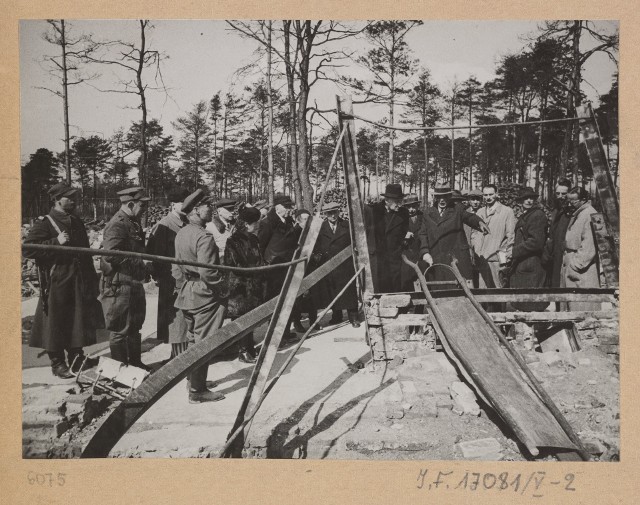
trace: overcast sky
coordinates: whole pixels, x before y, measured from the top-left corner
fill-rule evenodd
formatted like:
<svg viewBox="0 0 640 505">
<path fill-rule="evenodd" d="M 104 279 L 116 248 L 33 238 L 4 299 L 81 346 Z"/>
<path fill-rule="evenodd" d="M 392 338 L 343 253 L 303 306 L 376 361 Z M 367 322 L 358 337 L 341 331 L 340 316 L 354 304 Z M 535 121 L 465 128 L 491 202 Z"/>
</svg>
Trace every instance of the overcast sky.
<svg viewBox="0 0 640 505">
<path fill-rule="evenodd" d="M 253 60 L 256 43 L 241 38 L 222 21 L 167 21 L 153 21 L 155 27 L 148 38 L 148 47 L 166 53 L 170 58 L 163 63 L 163 74 L 170 96 L 150 91 L 147 96 L 149 117 L 159 119 L 167 134 L 175 134 L 170 122 L 191 109 L 201 99 L 209 100 L 219 89 L 225 91 L 231 85 L 241 90 L 245 83 L 234 75 L 235 70 Z M 522 38 L 536 32 L 537 21 L 427 21 L 409 34 L 407 41 L 420 63 L 431 71 L 434 81 L 445 91 L 454 80 L 462 81 L 473 75 L 482 82 L 493 78 L 496 63 L 503 55 L 520 50 L 528 42 Z M 63 151 L 63 111 L 61 99 L 37 87 L 55 87 L 56 83 L 42 67 L 41 58 L 47 54 L 56 54 L 56 48 L 42 39 L 48 25 L 45 21 L 24 20 L 20 25 L 21 129 L 21 159 L 23 163 L 41 146 L 56 152 Z M 113 84 L 115 76 L 109 68 L 101 68 L 102 76 L 89 86 L 81 85 L 70 88 L 70 119 L 72 136 L 98 135 L 108 139 L 119 127 L 128 128 L 132 121 L 140 121 L 137 96 L 98 92 L 95 88 L 106 88 Z M 138 21 L 70 21 L 72 34 L 90 33 L 99 39 L 119 39 L 137 42 L 139 35 Z M 615 67 L 605 55 L 594 55 L 585 67 L 583 90 L 596 105 L 599 95 L 609 91 Z M 335 94 L 340 91 L 332 84 L 319 86 L 312 97 L 321 109 L 335 108 Z M 369 106 L 357 106 L 356 113 L 378 118 L 382 112 Z M 618 24 L 614 22 L 602 21 L 597 26 L 612 31 Z M 364 48 L 364 43 L 351 41 L 348 48 Z"/>
</svg>

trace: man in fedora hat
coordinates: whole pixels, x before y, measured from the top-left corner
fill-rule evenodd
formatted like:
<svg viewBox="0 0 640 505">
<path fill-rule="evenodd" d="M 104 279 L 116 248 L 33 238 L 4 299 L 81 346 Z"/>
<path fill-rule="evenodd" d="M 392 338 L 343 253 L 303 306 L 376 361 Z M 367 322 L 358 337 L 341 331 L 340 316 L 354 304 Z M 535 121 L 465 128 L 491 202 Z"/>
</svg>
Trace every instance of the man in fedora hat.
<svg viewBox="0 0 640 505">
<path fill-rule="evenodd" d="M 266 263 L 271 264 L 285 263 L 292 260 L 298 241 L 298 236 L 295 231 L 293 218 L 291 216 L 294 204 L 290 197 L 283 194 L 277 194 L 274 199 L 274 207 L 268 212 L 266 217 L 261 222 L 258 234 L 261 252 Z M 279 296 L 287 273 L 287 268 L 273 270 L 267 274 L 267 300 Z M 296 335 L 289 329 L 291 321 L 290 319 L 284 338 L 290 339 Z"/>
<path fill-rule="evenodd" d="M 421 261 L 420 254 L 420 241 L 418 236 L 423 220 L 423 216 L 420 210 L 420 201 L 415 193 L 407 195 L 404 199 L 403 206 L 407 209 L 409 216 L 409 221 L 407 234 L 404 243 L 404 251 L 407 258 L 414 262 Z M 414 288 L 414 281 L 418 279 L 415 271 L 403 262 L 401 266 L 401 291 L 412 291 Z"/>
<path fill-rule="evenodd" d="M 171 359 L 186 349 L 187 342 L 185 321 L 181 312 L 174 307 L 176 295 L 175 288 L 175 280 L 171 273 L 171 264 L 162 262 L 153 262 L 151 274 L 158 286 L 157 340 L 171 344 Z M 146 246 L 146 253 L 160 256 L 175 257 L 175 238 L 180 229 L 186 225 L 187 221 L 182 209 L 183 202 L 190 193 L 186 188 L 176 187 L 169 191 L 167 198 L 170 203 L 170 212 L 151 229 Z"/>
<path fill-rule="evenodd" d="M 464 223 L 487 234 L 489 230 L 485 223 L 476 215 L 468 212 L 452 200 L 452 187 L 438 183 L 434 189 L 434 206 L 425 211 L 422 226 L 419 233 L 421 243 L 420 254 L 423 260 L 430 265 L 436 263 L 441 263 L 449 265 L 454 257 L 458 260 L 458 267 L 462 275 L 467 279 L 472 279 L 472 270 L 468 244 L 464 230 Z M 437 268 L 430 271 L 427 280 L 452 280 L 454 275 L 443 268 Z"/>
<path fill-rule="evenodd" d="M 476 256 L 476 264 L 480 273 L 479 288 L 498 288 L 503 286 L 500 277 L 500 270 L 504 269 L 511 257 L 514 240 L 514 233 L 516 222 L 515 214 L 512 209 L 498 201 L 498 190 L 494 184 L 486 184 L 483 188 L 483 197 L 485 205 L 480 208 L 476 214 L 486 223 L 490 230 L 488 234 L 484 234 L 474 231 L 471 235 L 472 246 Z"/>
<path fill-rule="evenodd" d="M 519 218 L 515 227 L 515 242 L 513 247 L 509 281 L 509 286 L 513 288 L 530 288 L 543 287 L 545 283 L 545 272 L 542 262 L 542 257 L 547 233 L 548 223 L 544 211 L 537 205 L 538 195 L 531 187 L 526 187 L 517 195 L 516 200 L 522 203 L 523 213 Z M 512 305 L 517 309 L 527 311 L 543 311 L 549 303 L 546 302 L 513 302 Z"/>
<path fill-rule="evenodd" d="M 186 322 L 188 343 L 192 345 L 211 335 L 222 326 L 225 315 L 225 305 L 228 294 L 227 277 L 220 272 L 212 269 L 172 264 L 172 274 L 176 281 L 178 292 L 174 306 L 182 312 Z M 205 225 L 212 220 L 211 201 L 202 189 L 197 189 L 184 200 L 182 210 L 186 215 L 188 222 L 177 234 L 175 242 L 176 259 L 215 265 L 220 264 L 219 253 L 212 234 L 205 230 Z M 207 389 L 208 362 L 190 373 L 188 379 L 190 404 L 222 400 L 224 395 Z"/>
<path fill-rule="evenodd" d="M 82 364 L 86 368 L 96 364 L 95 360 L 86 359 L 82 348 L 96 343 L 96 329 L 105 327 L 102 311 L 97 300 L 98 290 L 98 279 L 90 256 L 65 254 L 48 251 L 25 251 L 24 256 L 36 260 L 40 282 L 40 294 L 28 346 L 45 349 L 51 362 L 52 373 L 59 378 L 71 378 L 70 366 L 76 373 Z M 47 216 L 38 218 L 25 239 L 25 244 L 42 244 L 89 248 L 89 242 L 83 222 L 74 212 L 76 204 L 74 199 L 77 190 L 59 182 L 47 191 L 54 205 Z"/>
<path fill-rule="evenodd" d="M 564 251 L 564 243 L 567 229 L 573 210 L 568 208 L 566 204 L 568 191 L 572 188 L 571 183 L 568 179 L 560 179 L 557 183 L 555 188 L 554 209 L 551 215 L 550 222 L 550 228 L 542 260 L 547 269 L 547 284 L 551 287 L 561 287 L 561 273 Z M 557 302 L 560 308 L 565 306 L 566 302 Z"/>
<path fill-rule="evenodd" d="M 320 264 L 325 263 L 351 244 L 349 225 L 347 221 L 339 217 L 341 206 L 336 202 L 328 202 L 321 210 L 326 219 L 322 224 L 319 233 L 314 252 L 318 257 Z M 346 281 L 354 275 L 353 261 L 346 261 L 339 266 L 320 283 L 318 290 L 318 304 L 322 307 L 327 306 L 342 289 Z M 331 324 L 339 324 L 343 319 L 343 310 L 347 310 L 347 317 L 353 327 L 359 327 L 358 314 L 358 298 L 355 284 L 351 284 L 345 292 L 333 306 Z"/>
<path fill-rule="evenodd" d="M 141 360 L 141 336 L 140 332 L 146 316 L 146 302 L 143 282 L 148 278 L 150 268 L 140 259 L 129 257 L 103 257 L 101 261 L 102 281 L 101 299 L 106 321 L 106 327 L 110 332 L 110 345 L 111 357 L 118 361 L 148 370 Z M 145 236 L 139 219 L 147 208 L 150 198 L 146 197 L 142 187 L 133 187 L 117 192 L 121 202 L 121 207 L 107 224 L 104 230 L 103 249 L 108 250 L 139 252 L 145 253 Z"/>
<path fill-rule="evenodd" d="M 409 211 L 402 206 L 404 195 L 400 184 L 388 184 L 382 196 L 385 200 L 371 205 L 375 236 L 377 261 L 377 282 L 376 291 L 381 293 L 396 292 L 401 291 L 402 284 L 401 271 L 403 262 L 401 256 L 404 242 L 409 230 Z"/>
</svg>

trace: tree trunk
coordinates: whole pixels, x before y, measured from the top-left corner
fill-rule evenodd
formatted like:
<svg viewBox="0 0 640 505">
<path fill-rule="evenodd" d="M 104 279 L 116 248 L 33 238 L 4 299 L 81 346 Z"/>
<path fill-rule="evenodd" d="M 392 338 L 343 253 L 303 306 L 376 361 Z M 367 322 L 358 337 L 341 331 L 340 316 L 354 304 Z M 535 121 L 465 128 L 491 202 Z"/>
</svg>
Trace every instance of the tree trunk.
<svg viewBox="0 0 640 505">
<path fill-rule="evenodd" d="M 428 146 L 428 140 L 427 131 L 424 131 L 423 138 L 425 163 L 424 164 L 424 183 L 423 202 L 424 206 L 428 206 L 428 199 L 429 177 L 429 168 L 428 161 L 429 157 Z"/>
<path fill-rule="evenodd" d="M 468 174 L 469 190 L 472 186 L 473 174 L 473 162 L 472 139 L 472 127 L 471 129 L 472 121 L 472 93 L 470 93 L 469 98 L 469 127 L 470 125 L 468 137 L 469 151 L 469 169 Z"/>
<path fill-rule="evenodd" d="M 267 146 L 268 150 L 268 196 L 269 206 L 273 206 L 274 196 L 274 175 L 273 152 L 273 114 L 272 91 L 271 85 L 272 53 L 271 49 L 272 27 L 272 21 L 269 21 L 268 26 L 267 65 L 267 96 L 268 118 L 268 142 Z"/>
<path fill-rule="evenodd" d="M 66 32 L 64 19 L 61 19 L 61 28 L 60 33 L 61 37 L 63 84 L 63 105 L 64 109 L 65 153 L 65 168 L 66 182 L 69 186 L 72 183 L 71 174 L 70 143 L 69 124 L 68 84 L 66 49 Z"/>
<path fill-rule="evenodd" d="M 147 113 L 145 92 L 145 88 L 142 82 L 142 73 L 144 66 L 146 51 L 146 45 L 145 30 L 147 22 L 140 19 L 141 37 L 141 43 L 138 61 L 138 67 L 136 71 L 136 83 L 141 102 L 142 117 L 140 134 L 141 146 L 141 153 L 138 178 L 141 186 L 147 188 L 147 170 L 148 162 L 147 158 L 148 154 L 146 131 L 147 123 Z"/>
<path fill-rule="evenodd" d="M 455 181 L 455 148 L 454 144 L 455 138 L 455 129 L 453 128 L 454 124 L 455 114 L 455 99 L 456 95 L 453 92 L 451 103 L 451 123 L 452 127 L 451 130 L 451 155 L 450 178 L 450 183 L 451 189 L 454 189 Z"/>
<path fill-rule="evenodd" d="M 225 173 L 225 162 L 226 142 L 227 138 L 226 131 L 227 133 L 228 112 L 228 108 L 225 104 L 225 109 L 223 119 L 223 125 L 222 146 L 220 168 L 220 187 L 219 191 L 222 196 L 224 180 L 226 180 Z"/>
<path fill-rule="evenodd" d="M 294 78 L 292 68 L 290 44 L 290 29 L 291 21 L 283 21 L 284 32 L 285 62 L 289 107 L 289 118 L 290 138 L 291 160 L 290 165 L 291 169 L 293 190 L 295 195 L 296 204 L 299 205 L 302 201 L 302 190 L 298 174 L 298 138 L 296 124 L 296 115 L 297 117 L 294 83 Z"/>
</svg>

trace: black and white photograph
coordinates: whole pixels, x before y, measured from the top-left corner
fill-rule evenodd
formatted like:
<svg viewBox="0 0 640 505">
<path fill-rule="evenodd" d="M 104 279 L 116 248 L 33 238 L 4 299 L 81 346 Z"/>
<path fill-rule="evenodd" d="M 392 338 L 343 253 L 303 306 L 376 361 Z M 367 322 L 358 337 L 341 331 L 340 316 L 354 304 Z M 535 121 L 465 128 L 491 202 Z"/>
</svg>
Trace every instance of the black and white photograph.
<svg viewBox="0 0 640 505">
<path fill-rule="evenodd" d="M 619 260 L 620 256 L 619 20 L 346 20 L 265 19 L 261 20 L 77 19 L 21 19 L 19 27 L 21 213 L 21 354 L 23 459 L 134 458 L 198 458 L 546 462 L 624 462 L 620 436 Z M 449 483 L 462 486 L 463 471 Z M 525 483 L 504 478 L 507 488 Z"/>
</svg>

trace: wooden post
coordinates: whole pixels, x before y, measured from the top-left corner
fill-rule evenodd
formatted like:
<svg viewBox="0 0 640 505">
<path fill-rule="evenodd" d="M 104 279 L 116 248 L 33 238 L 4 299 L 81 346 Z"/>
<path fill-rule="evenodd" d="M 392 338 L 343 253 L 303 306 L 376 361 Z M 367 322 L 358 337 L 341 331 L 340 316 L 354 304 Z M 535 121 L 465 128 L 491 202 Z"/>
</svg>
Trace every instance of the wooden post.
<svg viewBox="0 0 640 505">
<path fill-rule="evenodd" d="M 620 213 L 617 195 L 610 172 L 606 156 L 601 140 L 592 108 L 590 104 L 577 107 L 578 117 L 587 117 L 591 119 L 579 121 L 580 129 L 580 140 L 579 149 L 586 155 L 582 158 L 590 163 L 602 207 L 603 213 L 613 239 L 615 258 L 619 258 Z"/>
<path fill-rule="evenodd" d="M 336 96 L 339 126 L 340 132 L 346 124 L 347 129 L 341 143 L 342 164 L 344 173 L 348 206 L 350 231 L 354 252 L 354 264 L 356 272 L 364 266 L 363 275 L 360 279 L 360 288 L 362 292 L 375 292 L 373 282 L 368 249 L 363 205 L 359 183 L 358 170 L 357 148 L 355 142 L 356 134 L 353 116 L 353 109 L 351 97 L 342 97 Z"/>
</svg>

